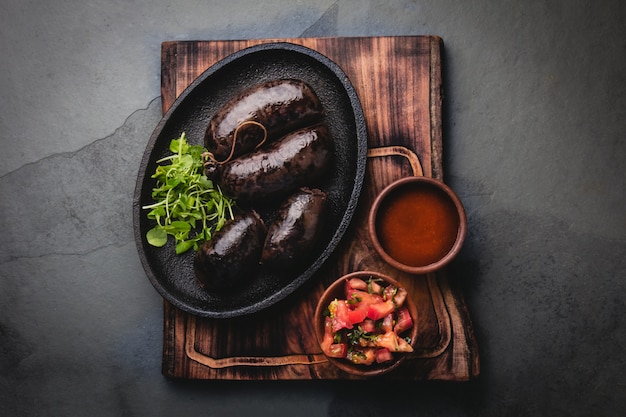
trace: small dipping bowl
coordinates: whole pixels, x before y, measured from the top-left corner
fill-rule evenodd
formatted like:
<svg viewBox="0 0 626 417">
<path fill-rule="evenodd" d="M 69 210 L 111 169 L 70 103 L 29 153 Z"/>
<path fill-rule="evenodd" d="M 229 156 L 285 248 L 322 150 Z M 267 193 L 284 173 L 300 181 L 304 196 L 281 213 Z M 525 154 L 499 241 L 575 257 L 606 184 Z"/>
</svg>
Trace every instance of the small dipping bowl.
<svg viewBox="0 0 626 417">
<path fill-rule="evenodd" d="M 370 279 L 378 280 L 381 285 L 386 286 L 390 284 L 400 288 L 404 286 L 393 278 L 387 275 L 374 271 L 357 271 L 345 275 L 336 280 L 328 287 L 320 298 L 317 305 L 314 317 L 314 328 L 318 342 L 321 346 L 324 338 L 325 330 L 325 312 L 329 304 L 335 299 L 345 299 L 346 295 L 346 285 L 349 280 L 353 278 L 358 278 L 366 281 Z M 371 365 L 355 364 L 344 358 L 336 358 L 327 356 L 328 361 L 346 373 L 359 377 L 373 377 L 386 374 L 398 368 L 411 353 L 406 352 L 402 353 L 395 351 L 393 360 L 381 363 L 375 363 Z M 418 325 L 417 306 L 409 295 L 403 304 L 408 310 L 414 325 L 402 335 L 410 337 L 410 345 L 414 348 L 418 330 Z"/>
<path fill-rule="evenodd" d="M 453 190 L 442 182 L 428 177 L 417 176 L 402 178 L 387 186 L 376 198 L 370 210 L 368 222 L 370 238 L 377 253 L 389 264 L 399 270 L 413 274 L 425 274 L 438 270 L 450 262 L 459 252 L 465 239 L 467 228 L 467 221 L 464 208 L 460 200 Z"/>
</svg>

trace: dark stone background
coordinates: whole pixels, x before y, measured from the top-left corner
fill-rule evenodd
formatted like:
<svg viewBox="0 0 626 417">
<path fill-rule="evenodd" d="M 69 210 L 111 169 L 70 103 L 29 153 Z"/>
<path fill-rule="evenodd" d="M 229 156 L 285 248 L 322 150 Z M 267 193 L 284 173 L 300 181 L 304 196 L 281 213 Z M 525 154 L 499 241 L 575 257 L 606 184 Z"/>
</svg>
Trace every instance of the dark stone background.
<svg viewBox="0 0 626 417">
<path fill-rule="evenodd" d="M 373 415 L 476 416 L 617 416 L 626 410 L 625 313 L 626 279 L 626 3 L 619 1 L 394 1 L 181 1 L 113 0 L 108 2 L 3 0 L 0 9 L 0 232 L 0 414 L 22 416 L 162 416 L 183 415 L 368 416 Z M 444 141 L 446 181 L 460 194 L 469 215 L 469 235 L 463 251 L 451 268 L 464 289 L 481 351 L 482 374 L 470 383 L 358 384 L 327 382 L 205 382 L 171 381 L 161 376 L 162 301 L 147 280 L 139 262 L 132 233 L 131 203 L 136 174 L 145 145 L 160 116 L 160 43 L 167 40 L 327 36 L 423 35 L 438 35 L 444 39 Z"/>
</svg>

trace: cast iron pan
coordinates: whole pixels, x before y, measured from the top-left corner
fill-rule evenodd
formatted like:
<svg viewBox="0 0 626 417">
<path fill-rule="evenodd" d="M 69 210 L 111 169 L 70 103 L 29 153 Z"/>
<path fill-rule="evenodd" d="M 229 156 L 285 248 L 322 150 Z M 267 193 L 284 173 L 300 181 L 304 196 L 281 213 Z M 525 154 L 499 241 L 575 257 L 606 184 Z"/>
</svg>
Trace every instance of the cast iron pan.
<svg viewBox="0 0 626 417">
<path fill-rule="evenodd" d="M 141 261 L 149 279 L 158 292 L 172 304 L 180 309 L 202 317 L 227 318 L 255 313 L 274 304 L 288 296 L 313 276 L 335 249 L 345 232 L 353 216 L 361 190 L 366 166 L 367 139 L 363 113 L 358 97 L 347 77 L 334 62 L 314 50 L 290 43 L 267 43 L 241 50 L 227 57 L 208 69 L 193 82 L 174 103 L 157 126 L 148 143 L 139 169 L 133 204 L 134 234 Z M 172 237 L 163 248 L 152 247 L 146 242 L 145 233 L 155 225 L 141 207 L 152 203 L 151 192 L 156 183 L 151 177 L 155 170 L 157 160 L 169 154 L 168 147 L 170 141 L 185 132 L 189 143 L 202 145 L 204 133 L 210 119 L 227 100 L 242 90 L 262 82 L 282 78 L 299 79 L 309 84 L 318 95 L 327 113 L 326 120 L 334 140 L 334 169 L 318 187 L 328 192 L 329 212 L 319 247 L 306 262 L 288 273 L 279 273 L 260 266 L 245 286 L 231 293 L 214 293 L 203 290 L 195 280 L 193 268 L 193 249 L 180 256 L 175 254 Z M 267 223 L 275 213 L 277 207 L 266 206 L 256 209 Z"/>
</svg>

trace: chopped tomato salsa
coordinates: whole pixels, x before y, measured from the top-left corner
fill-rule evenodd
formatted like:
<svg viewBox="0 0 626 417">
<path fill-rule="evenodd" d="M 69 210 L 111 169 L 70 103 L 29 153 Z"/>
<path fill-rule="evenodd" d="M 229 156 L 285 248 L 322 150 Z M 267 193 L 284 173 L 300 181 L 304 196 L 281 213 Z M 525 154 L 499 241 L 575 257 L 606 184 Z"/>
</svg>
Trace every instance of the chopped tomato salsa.
<svg viewBox="0 0 626 417">
<path fill-rule="evenodd" d="M 409 338 L 401 335 L 413 327 L 413 321 L 407 308 L 404 304 L 407 294 L 406 290 L 373 278 L 366 281 L 359 278 L 352 278 L 346 281 L 345 290 L 345 299 L 335 299 L 328 306 L 328 313 L 325 319 L 325 332 L 321 348 L 327 356 L 335 358 L 343 358 L 355 364 L 370 365 L 374 363 L 381 363 L 393 360 L 393 354 L 400 353 L 413 352 Z"/>
</svg>

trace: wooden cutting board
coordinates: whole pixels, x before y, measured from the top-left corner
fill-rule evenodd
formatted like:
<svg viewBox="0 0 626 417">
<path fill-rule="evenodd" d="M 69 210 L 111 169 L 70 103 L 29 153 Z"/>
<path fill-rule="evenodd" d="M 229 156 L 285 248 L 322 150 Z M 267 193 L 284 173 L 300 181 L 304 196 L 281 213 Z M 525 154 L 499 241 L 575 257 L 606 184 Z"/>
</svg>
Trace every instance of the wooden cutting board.
<svg viewBox="0 0 626 417">
<path fill-rule="evenodd" d="M 162 43 L 162 103 L 164 112 L 193 80 L 210 66 L 226 56 L 243 48 L 265 42 L 280 41 L 304 45 L 325 55 L 337 63 L 348 76 L 361 100 L 367 127 L 369 146 L 366 178 L 361 198 L 351 226 L 334 254 L 309 282 L 276 306 L 255 315 L 227 320 L 200 318 L 184 312 L 164 301 L 164 338 L 162 371 L 167 377 L 197 379 L 262 380 L 357 379 L 338 370 L 325 359 L 316 341 L 312 324 L 316 302 L 327 285 L 342 275 L 357 270 L 375 270 L 389 274 L 402 282 L 418 305 L 419 334 L 415 344 L 416 349 L 400 369 L 381 378 L 393 380 L 467 380 L 479 375 L 479 358 L 470 318 L 462 296 L 444 271 L 424 276 L 412 276 L 395 270 L 384 263 L 375 253 L 367 237 L 367 211 L 377 193 L 394 180 L 408 175 L 424 175 L 443 180 L 441 114 L 441 64 L 442 40 L 434 36 L 407 36 L 401 37 L 308 38 L 217 41 L 175 41 Z"/>
</svg>

